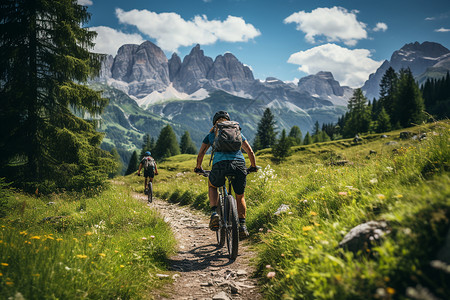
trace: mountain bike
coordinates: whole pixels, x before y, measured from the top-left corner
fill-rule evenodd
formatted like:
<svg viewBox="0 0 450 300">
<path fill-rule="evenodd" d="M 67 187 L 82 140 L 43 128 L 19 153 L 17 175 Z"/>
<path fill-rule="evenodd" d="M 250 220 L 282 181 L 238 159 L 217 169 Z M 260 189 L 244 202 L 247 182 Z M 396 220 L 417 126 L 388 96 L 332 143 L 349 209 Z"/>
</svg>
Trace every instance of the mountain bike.
<svg viewBox="0 0 450 300">
<path fill-rule="evenodd" d="M 238 254 L 239 240 L 239 223 L 236 200 L 232 194 L 232 185 L 231 183 L 234 178 L 234 175 L 226 175 L 225 185 L 218 187 L 218 212 L 220 219 L 219 228 L 216 232 L 217 243 L 219 247 L 223 247 L 226 241 L 228 251 L 228 255 L 231 260 L 235 260 Z M 211 171 L 209 170 L 203 170 L 198 172 L 201 176 L 208 177 Z"/>
</svg>

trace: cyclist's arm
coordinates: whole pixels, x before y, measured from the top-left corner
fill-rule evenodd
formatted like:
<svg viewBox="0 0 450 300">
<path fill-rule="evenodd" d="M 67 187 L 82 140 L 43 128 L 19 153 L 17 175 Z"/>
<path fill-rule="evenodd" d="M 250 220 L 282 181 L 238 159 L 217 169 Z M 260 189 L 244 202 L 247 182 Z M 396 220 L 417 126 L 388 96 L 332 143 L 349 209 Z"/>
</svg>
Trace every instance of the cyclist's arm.
<svg viewBox="0 0 450 300">
<path fill-rule="evenodd" d="M 137 174 L 139 175 L 141 171 L 142 167 L 142 161 L 139 166 L 138 173 Z"/>
<path fill-rule="evenodd" d="M 196 168 L 201 169 L 202 167 L 202 165 L 203 159 L 206 153 L 210 146 L 209 144 L 203 143 L 202 144 L 197 157 L 197 164 Z"/>
<path fill-rule="evenodd" d="M 242 144 L 242 147 L 244 150 L 248 155 L 251 165 L 251 167 L 256 167 L 256 160 L 255 155 L 250 145 L 246 139 Z"/>
</svg>

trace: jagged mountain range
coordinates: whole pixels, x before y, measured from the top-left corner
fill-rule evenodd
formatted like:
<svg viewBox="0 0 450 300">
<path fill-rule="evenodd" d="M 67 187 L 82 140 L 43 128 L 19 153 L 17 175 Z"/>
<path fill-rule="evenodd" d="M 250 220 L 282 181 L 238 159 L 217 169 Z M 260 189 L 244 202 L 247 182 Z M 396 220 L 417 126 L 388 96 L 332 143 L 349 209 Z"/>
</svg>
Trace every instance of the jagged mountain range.
<svg viewBox="0 0 450 300">
<path fill-rule="evenodd" d="M 123 45 L 115 57 L 109 55 L 102 65 L 101 74 L 91 85 L 104 91 L 104 96 L 110 98 L 110 104 L 102 117 L 103 121 L 101 130 L 106 132 L 105 148 L 117 147 L 125 163 L 132 149 L 140 148 L 143 136 L 146 132 L 156 139 L 163 126 L 170 123 L 179 137 L 185 130 L 189 131 L 195 143 L 199 146 L 204 135 L 211 127 L 211 118 L 216 110 L 228 110 L 235 120 L 239 121 L 247 138 L 252 142 L 260 116 L 267 107 L 271 108 L 277 121 L 278 129 L 289 129 L 294 125 L 299 126 L 304 134 L 312 129 L 314 122 L 324 123 L 335 122 L 345 111 L 348 100 L 352 95 L 353 89 L 340 85 L 330 72 L 321 72 L 301 78 L 297 84 L 284 82 L 271 76 L 263 81 L 255 79 L 250 68 L 242 63 L 230 52 L 215 58 L 206 57 L 197 44 L 183 60 L 175 53 L 168 60 L 162 50 L 148 40 L 140 45 Z M 369 98 L 378 96 L 378 86 L 382 76 L 390 65 L 397 70 L 409 66 L 415 75 L 420 74 L 426 79 L 427 74 L 439 74 L 449 69 L 450 61 L 450 51 L 439 44 L 428 42 L 422 44 L 416 43 L 406 45 L 393 54 L 390 61 L 385 61 L 377 71 L 369 77 L 363 88 Z"/>
<path fill-rule="evenodd" d="M 404 45 L 402 48 L 393 53 L 390 60 L 385 60 L 375 73 L 371 74 L 365 83 L 362 88 L 365 94 L 368 99 L 379 98 L 379 85 L 383 76 L 388 68 L 391 67 L 397 72 L 403 68 L 410 68 L 413 74 L 421 85 L 430 77 L 439 78 L 445 76 L 447 71 L 450 70 L 450 50 L 440 44 L 432 42 L 424 42 L 422 43 L 416 42 Z"/>
</svg>

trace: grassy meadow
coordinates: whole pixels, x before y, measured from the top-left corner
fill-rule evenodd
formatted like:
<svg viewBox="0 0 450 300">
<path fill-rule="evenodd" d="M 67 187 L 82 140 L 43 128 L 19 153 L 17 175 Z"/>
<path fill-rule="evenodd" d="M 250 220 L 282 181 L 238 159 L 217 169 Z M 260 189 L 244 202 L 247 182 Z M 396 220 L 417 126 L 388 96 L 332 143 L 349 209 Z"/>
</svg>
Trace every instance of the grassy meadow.
<svg viewBox="0 0 450 300">
<path fill-rule="evenodd" d="M 26 195 L 6 189 L 0 189 L 0 299 L 33 299 L 133 299 L 148 298 L 151 292 L 163 283 L 155 274 L 165 269 L 165 258 L 174 251 L 175 241 L 169 227 L 154 211 L 149 209 L 144 202 L 139 201 L 132 197 L 130 188 L 126 185 L 116 182 L 107 189 L 96 196 L 88 197 L 81 195 L 62 194 L 43 197 Z"/>
<path fill-rule="evenodd" d="M 437 260 L 437 253 L 444 244 L 450 223 L 450 193 L 449 160 L 450 124 L 446 121 L 401 130 L 428 134 L 425 140 L 399 139 L 400 131 L 364 136 L 362 142 L 356 144 L 351 140 L 341 140 L 292 148 L 292 154 L 283 163 L 274 164 L 269 148 L 257 153 L 257 163 L 263 169 L 248 176 L 246 195 L 248 209 L 247 220 L 257 255 L 254 261 L 266 299 L 423 299 L 450 299 L 450 266 Z M 64 194 L 41 197 L 26 195 L 8 190 L 2 182 L 0 192 L 0 294 L 6 298 L 21 294 L 26 299 L 109 299 L 113 298 L 128 299 L 145 298 L 163 282 L 154 275 L 165 269 L 164 259 L 174 251 L 175 241 L 168 225 L 144 203 L 132 198 L 132 191 L 143 193 L 143 178 L 134 174 L 114 180 L 110 187 L 92 197 Z M 159 175 L 155 177 L 154 188 L 156 196 L 173 203 L 188 205 L 205 212 L 209 210 L 206 178 L 193 174 L 197 155 L 178 155 L 158 165 Z M 389 231 L 365 249 L 354 254 L 340 247 L 339 243 L 354 226 L 373 220 L 387 222 Z M 210 170 L 208 154 L 202 168 Z M 283 203 L 287 209 L 279 214 L 274 214 Z"/>
<path fill-rule="evenodd" d="M 364 136 L 361 143 L 356 144 L 351 140 L 341 140 L 292 148 L 293 153 L 284 163 L 273 164 L 270 149 L 257 152 L 257 164 L 263 167 L 258 173 L 249 175 L 246 193 L 248 211 L 247 220 L 258 254 L 256 263 L 266 297 L 272 299 L 314 299 L 386 299 L 419 298 L 425 295 L 433 295 L 442 299 L 450 298 L 449 266 L 436 260 L 439 249 L 444 243 L 449 227 L 450 211 L 449 156 L 450 127 L 448 122 L 440 122 L 387 133 L 385 138 L 378 134 Z M 208 207 L 206 179 L 191 172 L 195 165 L 195 155 L 182 155 L 171 158 L 159 165 L 160 175 L 156 177 L 154 188 L 156 195 L 171 202 L 177 202 L 207 211 Z M 386 222 L 389 228 L 386 235 L 373 242 L 368 249 L 355 253 L 343 249 L 337 245 L 353 227 L 372 220 Z M 410 131 L 418 134 L 427 133 L 427 138 L 422 141 L 398 138 L 401 131 Z M 136 177 L 130 176 L 125 180 L 138 191 L 143 192 L 143 187 Z M 283 203 L 289 209 L 280 214 L 274 214 Z M 209 169 L 207 155 L 203 165 L 204 169 Z"/>
</svg>

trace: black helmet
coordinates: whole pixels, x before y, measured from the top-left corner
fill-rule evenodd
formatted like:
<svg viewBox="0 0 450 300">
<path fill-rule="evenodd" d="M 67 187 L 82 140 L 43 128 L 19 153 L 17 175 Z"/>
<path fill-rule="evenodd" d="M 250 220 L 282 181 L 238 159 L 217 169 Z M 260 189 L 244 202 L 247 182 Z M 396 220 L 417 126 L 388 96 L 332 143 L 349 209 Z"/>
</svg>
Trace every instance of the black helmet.
<svg viewBox="0 0 450 300">
<path fill-rule="evenodd" d="M 226 120 L 230 121 L 230 117 L 228 113 L 225 111 L 220 111 L 216 112 L 216 113 L 213 118 L 213 125 L 215 125 L 215 123 L 216 123 L 218 119 L 223 118 L 228 119 Z"/>
</svg>

